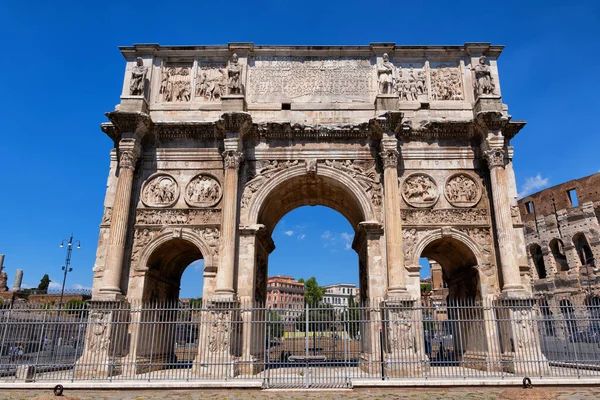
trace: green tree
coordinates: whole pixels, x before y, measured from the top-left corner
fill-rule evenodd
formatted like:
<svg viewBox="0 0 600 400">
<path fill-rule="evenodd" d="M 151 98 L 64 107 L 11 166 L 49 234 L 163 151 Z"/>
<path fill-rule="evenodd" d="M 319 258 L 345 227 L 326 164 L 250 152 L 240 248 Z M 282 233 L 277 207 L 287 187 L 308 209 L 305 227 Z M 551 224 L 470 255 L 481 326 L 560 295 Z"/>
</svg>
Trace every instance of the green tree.
<svg viewBox="0 0 600 400">
<path fill-rule="evenodd" d="M 202 297 L 198 297 L 200 298 L 190 298 L 189 301 L 189 306 L 192 308 L 202 308 L 202 304 L 203 300 Z"/>
<path fill-rule="evenodd" d="M 420 286 L 420 291 L 422 294 L 427 293 L 429 293 L 431 290 L 431 284 L 427 283 L 421 283 Z"/>
<path fill-rule="evenodd" d="M 317 281 L 315 277 L 311 277 L 305 281 L 302 278 L 298 281 L 305 284 L 304 287 L 304 294 L 305 304 L 314 305 L 319 304 L 323 298 L 326 288 L 319 286 Z"/>
<path fill-rule="evenodd" d="M 336 312 L 332 305 L 326 304 L 320 304 L 319 308 L 309 309 L 308 322 L 308 332 L 323 332 L 335 330 L 336 324 Z M 306 320 L 306 312 L 303 312 L 296 320 L 296 327 L 298 331 L 305 332 L 307 327 Z"/>
<path fill-rule="evenodd" d="M 41 293 L 47 293 L 48 288 L 51 281 L 48 274 L 45 274 L 40 281 L 40 282 L 37 289 Z"/>
</svg>

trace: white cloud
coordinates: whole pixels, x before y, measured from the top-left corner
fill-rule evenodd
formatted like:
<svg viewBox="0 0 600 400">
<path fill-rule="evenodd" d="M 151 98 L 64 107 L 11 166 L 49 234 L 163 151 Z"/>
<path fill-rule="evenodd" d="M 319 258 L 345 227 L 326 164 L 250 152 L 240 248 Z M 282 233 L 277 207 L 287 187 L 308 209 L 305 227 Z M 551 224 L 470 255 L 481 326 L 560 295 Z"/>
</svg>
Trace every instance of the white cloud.
<svg viewBox="0 0 600 400">
<path fill-rule="evenodd" d="M 352 247 L 351 248 L 351 244 L 352 243 L 349 242 L 345 243 L 345 250 L 350 250 Z"/>
<path fill-rule="evenodd" d="M 299 234 L 297 238 L 300 240 L 303 240 L 306 236 L 305 234 L 301 234 L 300 236 Z"/>
<path fill-rule="evenodd" d="M 72 289 L 79 290 L 90 290 L 93 288 L 85 286 L 78 283 L 72 285 Z"/>
<path fill-rule="evenodd" d="M 286 230 L 288 231 L 284 231 L 284 234 L 288 236 L 292 236 L 294 233 L 294 231 L 290 230 Z"/>
<path fill-rule="evenodd" d="M 340 235 L 343 240 L 347 242 L 351 242 L 353 238 L 353 235 L 346 232 L 344 232 Z"/>
<path fill-rule="evenodd" d="M 529 177 L 525 179 L 525 183 L 521 187 L 521 188 L 518 194 L 518 198 L 522 198 L 526 196 L 549 186 L 549 178 L 542 178 L 540 172 L 534 177 Z"/>
<path fill-rule="evenodd" d="M 51 290 L 60 289 L 62 288 L 62 284 L 55 282 L 50 282 L 48 288 L 49 289 Z"/>
<path fill-rule="evenodd" d="M 322 239 L 330 239 L 331 237 L 331 232 L 329 231 L 325 231 L 321 236 Z"/>
</svg>

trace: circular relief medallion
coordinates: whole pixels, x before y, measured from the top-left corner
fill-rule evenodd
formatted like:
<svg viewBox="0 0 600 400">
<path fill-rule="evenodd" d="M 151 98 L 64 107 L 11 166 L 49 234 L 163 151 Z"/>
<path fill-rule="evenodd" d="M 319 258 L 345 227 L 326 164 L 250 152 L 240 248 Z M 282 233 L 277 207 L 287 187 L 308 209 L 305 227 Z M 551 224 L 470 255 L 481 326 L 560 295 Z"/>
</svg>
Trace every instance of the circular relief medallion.
<svg viewBox="0 0 600 400">
<path fill-rule="evenodd" d="M 160 173 L 149 177 L 143 185 L 141 198 L 144 205 L 151 207 L 169 207 L 176 203 L 179 196 L 179 188 L 174 178 L 169 175 Z"/>
<path fill-rule="evenodd" d="M 458 173 L 450 176 L 446 181 L 444 192 L 445 196 L 449 203 L 456 207 L 473 207 L 478 203 L 481 197 L 481 189 L 473 177 L 465 173 Z"/>
<path fill-rule="evenodd" d="M 439 197 L 439 193 L 437 185 L 432 177 L 424 173 L 415 173 L 408 176 L 403 182 L 401 192 L 403 199 L 410 205 L 416 207 L 424 208 L 433 206 L 437 201 Z"/>
<path fill-rule="evenodd" d="M 188 205 L 198 207 L 208 207 L 213 206 L 218 203 L 222 195 L 222 189 L 217 179 L 209 175 L 201 174 L 193 178 L 188 184 L 186 188 L 185 199 Z"/>
</svg>

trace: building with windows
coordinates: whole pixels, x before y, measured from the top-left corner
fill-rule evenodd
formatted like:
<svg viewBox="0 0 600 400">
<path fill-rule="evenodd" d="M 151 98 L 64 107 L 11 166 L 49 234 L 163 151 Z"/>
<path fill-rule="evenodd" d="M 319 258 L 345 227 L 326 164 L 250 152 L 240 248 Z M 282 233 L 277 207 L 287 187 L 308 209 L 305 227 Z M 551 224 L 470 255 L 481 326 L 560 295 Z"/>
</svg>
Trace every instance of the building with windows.
<svg viewBox="0 0 600 400">
<path fill-rule="evenodd" d="M 304 307 L 304 284 L 289 276 L 272 276 L 267 278 L 267 294 L 266 307 L 270 309 L 278 309 L 281 316 L 286 322 L 295 320 L 302 312 Z"/>
<path fill-rule="evenodd" d="M 532 282 L 532 289 L 534 296 L 540 298 L 542 303 L 564 314 L 570 314 L 574 306 L 588 306 L 591 314 L 595 314 L 600 296 L 600 286 L 597 272 L 596 261 L 600 256 L 600 172 L 580 179 L 569 181 L 528 196 L 518 201 L 518 207 L 524 226 L 526 245 L 530 268 L 529 275 Z"/>
<path fill-rule="evenodd" d="M 351 284 L 339 283 L 340 284 L 335 284 L 324 286 L 325 292 L 323 299 L 323 303 L 332 305 L 336 308 L 342 309 L 343 308 L 348 307 L 351 303 L 350 299 L 354 300 L 358 296 L 359 292 L 359 288 L 357 288 L 355 284 Z"/>
</svg>

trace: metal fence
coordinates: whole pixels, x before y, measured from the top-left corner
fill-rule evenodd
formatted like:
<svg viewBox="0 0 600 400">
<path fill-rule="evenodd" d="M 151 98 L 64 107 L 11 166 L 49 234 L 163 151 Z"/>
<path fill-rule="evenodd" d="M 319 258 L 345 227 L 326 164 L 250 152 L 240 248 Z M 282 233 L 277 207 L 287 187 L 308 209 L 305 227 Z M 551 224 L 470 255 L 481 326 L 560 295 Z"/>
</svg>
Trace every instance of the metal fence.
<svg viewBox="0 0 600 400">
<path fill-rule="evenodd" d="M 398 302 L 372 301 L 348 307 L 333 307 L 323 304 L 296 309 L 270 309 L 256 305 L 183 304 L 75 303 L 64 306 L 37 304 L 13 304 L 0 309 L 0 381 L 141 380 L 261 380 L 264 387 L 351 387 L 353 380 L 435 379 L 508 378 L 600 377 L 600 314 L 595 307 L 549 306 L 544 302 L 428 302 Z"/>
</svg>

